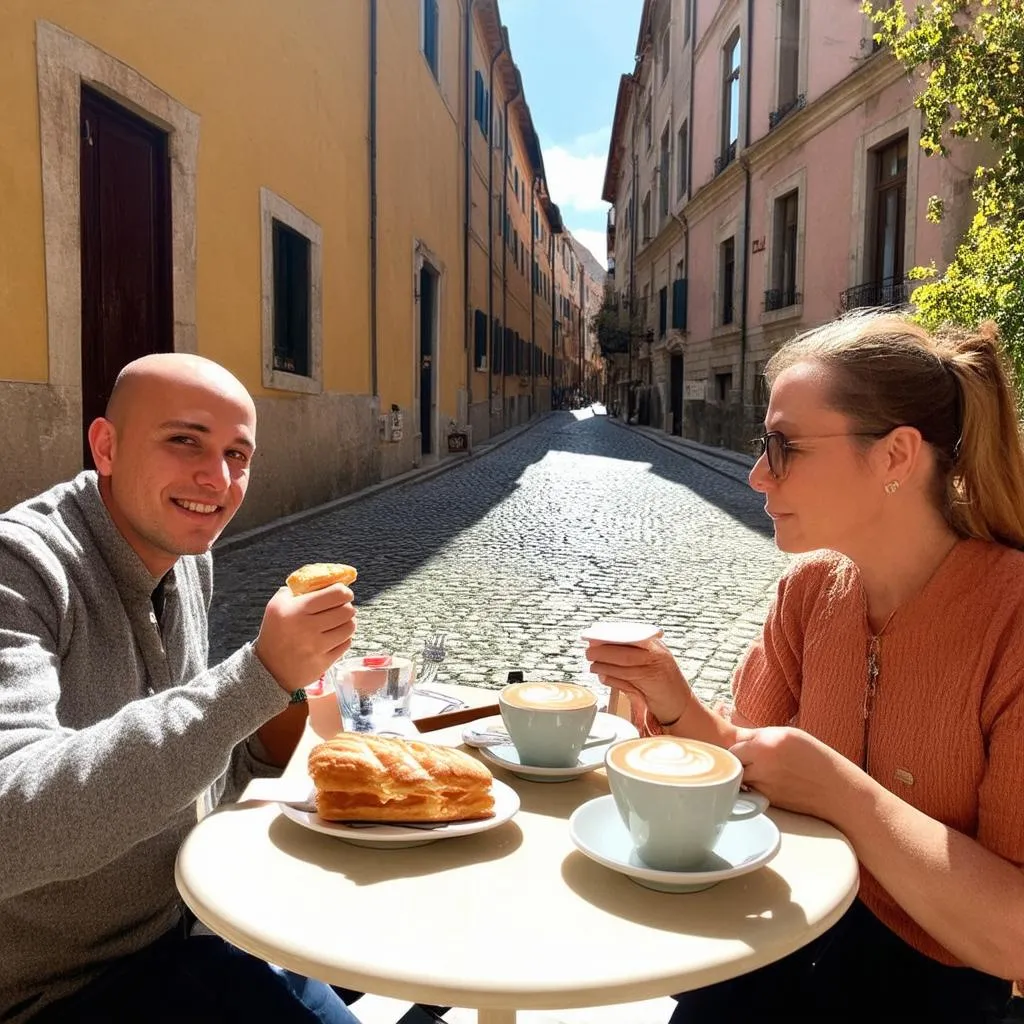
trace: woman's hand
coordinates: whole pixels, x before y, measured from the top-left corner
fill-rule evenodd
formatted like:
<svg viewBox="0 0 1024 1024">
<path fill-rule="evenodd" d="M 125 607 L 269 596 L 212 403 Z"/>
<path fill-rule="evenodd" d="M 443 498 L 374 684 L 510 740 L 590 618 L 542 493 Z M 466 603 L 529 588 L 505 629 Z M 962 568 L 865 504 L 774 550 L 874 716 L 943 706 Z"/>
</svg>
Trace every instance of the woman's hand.
<svg viewBox="0 0 1024 1024">
<path fill-rule="evenodd" d="M 858 770 L 853 764 L 819 740 L 802 730 L 786 727 L 772 727 L 740 731 L 740 739 L 730 749 L 744 765 L 744 783 L 764 794 L 774 806 L 831 820 L 848 796 Z"/>
<path fill-rule="evenodd" d="M 637 645 L 630 645 L 590 642 L 585 654 L 591 665 L 591 671 L 596 674 L 602 683 L 625 693 L 634 705 L 645 704 L 655 718 L 662 723 L 676 722 L 696 701 L 673 655 L 658 637 Z"/>
</svg>

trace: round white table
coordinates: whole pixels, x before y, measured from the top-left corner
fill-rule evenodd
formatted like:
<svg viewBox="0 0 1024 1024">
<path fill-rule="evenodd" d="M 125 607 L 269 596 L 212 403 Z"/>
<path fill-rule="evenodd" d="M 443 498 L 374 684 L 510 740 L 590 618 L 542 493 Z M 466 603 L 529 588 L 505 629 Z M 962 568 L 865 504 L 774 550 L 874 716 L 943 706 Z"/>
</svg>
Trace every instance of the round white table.
<svg viewBox="0 0 1024 1024">
<path fill-rule="evenodd" d="M 688 990 L 752 971 L 806 944 L 836 922 L 855 897 L 858 881 L 857 859 L 842 834 L 819 820 L 779 811 L 770 812 L 782 832 L 781 850 L 766 868 L 695 894 L 667 895 L 648 890 L 576 852 L 568 834 L 568 816 L 584 801 L 609 792 L 603 770 L 564 784 L 538 784 L 495 773 L 518 790 L 523 805 L 514 819 L 491 831 L 408 849 L 366 849 L 306 829 L 283 817 L 276 805 L 251 803 L 225 807 L 201 821 L 183 844 L 177 860 L 176 881 L 183 899 L 205 926 L 237 946 L 272 963 L 339 986 L 421 1003 L 477 1008 L 479 1024 L 512 1024 L 518 1009 L 556 1009 L 630 1002 Z M 317 738 L 308 731 L 287 771 L 292 776 L 303 771 L 307 752 Z M 462 732 L 457 727 L 425 738 L 454 745 Z"/>
</svg>

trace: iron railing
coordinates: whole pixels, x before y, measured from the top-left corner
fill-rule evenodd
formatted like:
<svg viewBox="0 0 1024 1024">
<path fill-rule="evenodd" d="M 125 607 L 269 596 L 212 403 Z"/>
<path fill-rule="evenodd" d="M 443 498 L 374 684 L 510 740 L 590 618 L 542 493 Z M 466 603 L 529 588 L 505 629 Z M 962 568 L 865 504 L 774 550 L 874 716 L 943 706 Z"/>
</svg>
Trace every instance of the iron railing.
<svg viewBox="0 0 1024 1024">
<path fill-rule="evenodd" d="M 778 310 L 797 305 L 802 301 L 802 296 L 793 287 L 785 289 L 769 289 L 764 292 L 764 308 L 766 312 Z"/>
<path fill-rule="evenodd" d="M 791 100 L 781 105 L 778 109 L 774 110 L 769 113 L 769 130 L 773 129 L 785 119 L 789 114 L 804 108 L 806 104 L 806 98 L 804 93 L 800 93 Z"/>
<path fill-rule="evenodd" d="M 725 168 L 735 160 L 736 154 L 736 142 L 732 141 L 721 154 L 714 159 L 714 175 L 716 176 L 722 172 Z"/>
<path fill-rule="evenodd" d="M 881 281 L 865 283 L 846 290 L 840 294 L 841 309 L 845 311 L 864 307 L 897 308 L 909 303 L 910 285 L 906 278 L 888 278 Z"/>
</svg>

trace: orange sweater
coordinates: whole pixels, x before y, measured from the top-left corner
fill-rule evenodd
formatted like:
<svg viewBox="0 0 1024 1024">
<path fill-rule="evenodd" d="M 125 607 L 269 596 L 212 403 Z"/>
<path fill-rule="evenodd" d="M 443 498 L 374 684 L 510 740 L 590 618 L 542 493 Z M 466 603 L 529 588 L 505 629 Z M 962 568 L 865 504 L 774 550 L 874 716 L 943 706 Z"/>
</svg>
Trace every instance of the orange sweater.
<svg viewBox="0 0 1024 1024">
<path fill-rule="evenodd" d="M 782 578 L 761 638 L 753 646 L 738 669 L 733 686 L 736 710 L 757 726 L 790 724 L 807 731 L 861 767 L 900 798 L 1018 865 L 1024 865 L 1024 553 L 991 543 L 962 540 L 953 549 L 922 591 L 898 610 L 879 640 L 877 689 L 867 719 L 865 707 L 871 635 L 863 592 L 855 565 L 838 555 L 818 553 L 800 562 Z M 950 965 L 959 962 L 907 916 L 875 878 L 862 868 L 860 898 L 891 929 L 924 954 Z"/>
</svg>

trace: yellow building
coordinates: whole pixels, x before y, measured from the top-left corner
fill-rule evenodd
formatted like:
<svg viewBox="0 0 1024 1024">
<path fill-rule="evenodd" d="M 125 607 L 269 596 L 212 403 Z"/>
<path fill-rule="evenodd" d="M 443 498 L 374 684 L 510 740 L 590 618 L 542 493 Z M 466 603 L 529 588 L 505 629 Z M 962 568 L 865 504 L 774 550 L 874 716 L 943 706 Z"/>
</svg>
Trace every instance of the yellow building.
<svg viewBox="0 0 1024 1024">
<path fill-rule="evenodd" d="M 553 275 L 551 240 L 562 224 L 548 193 L 540 148 L 495 0 L 296 0 L 289 4 L 258 0 L 14 0 L 0 5 L 0 168 L 4 213 L 0 235 L 0 426 L 7 440 L 0 509 L 74 474 L 88 462 L 83 430 L 103 409 L 117 371 L 129 360 L 150 351 L 200 352 L 232 369 L 253 393 L 260 418 L 251 490 L 234 530 L 305 508 L 449 455 L 448 433 L 466 428 L 477 443 L 550 407 Z"/>
</svg>

